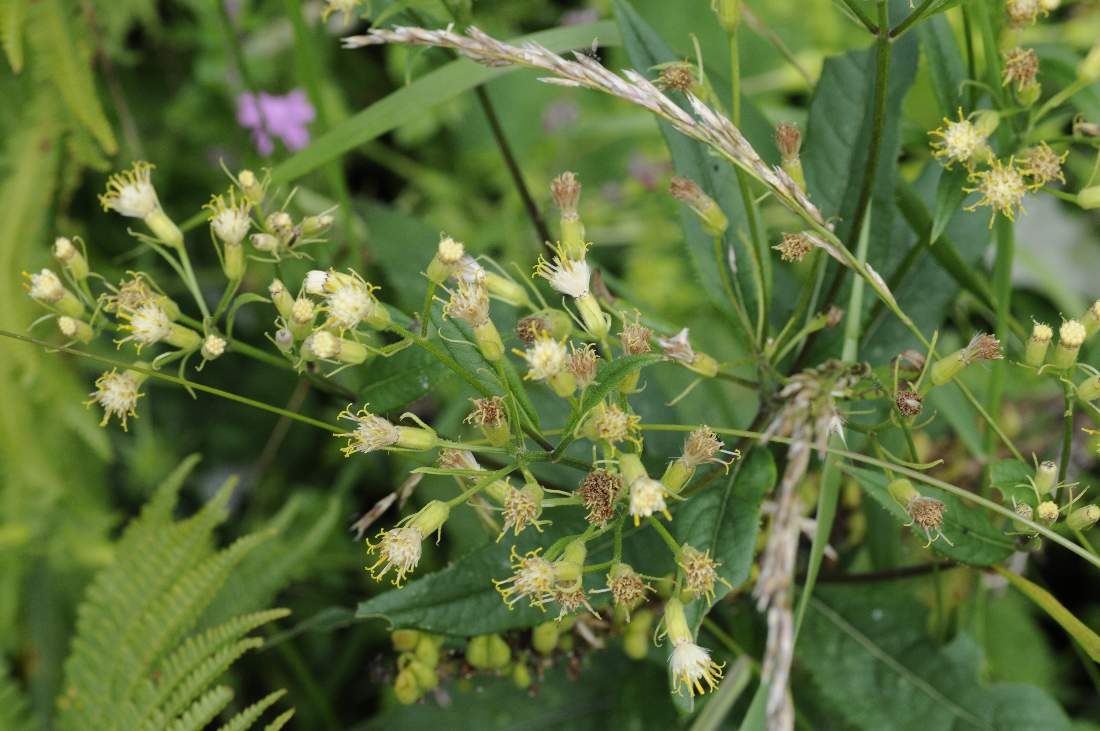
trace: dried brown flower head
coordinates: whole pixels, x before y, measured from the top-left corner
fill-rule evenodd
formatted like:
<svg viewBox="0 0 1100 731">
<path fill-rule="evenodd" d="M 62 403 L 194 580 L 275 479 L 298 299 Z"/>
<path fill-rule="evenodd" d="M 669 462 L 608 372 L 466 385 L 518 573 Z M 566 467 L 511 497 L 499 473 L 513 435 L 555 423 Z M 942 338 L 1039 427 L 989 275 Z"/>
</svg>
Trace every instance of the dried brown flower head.
<svg viewBox="0 0 1100 731">
<path fill-rule="evenodd" d="M 472 400 L 474 408 L 464 420 L 465 422 L 488 427 L 498 427 L 506 424 L 506 416 L 503 397 L 499 396 L 486 397 Z"/>
<path fill-rule="evenodd" d="M 441 468 L 448 469 L 478 470 L 482 469 L 470 451 L 450 448 L 445 448 L 440 450 L 438 459 L 438 463 Z"/>
<path fill-rule="evenodd" d="M 542 508 L 541 504 L 542 490 L 538 485 L 526 485 L 521 489 L 510 488 L 505 495 L 503 506 L 504 525 L 498 538 L 498 542 L 510 528 L 515 536 L 520 534 L 527 525 L 533 525 L 536 529 L 541 531 L 539 519 Z"/>
<path fill-rule="evenodd" d="M 776 144 L 784 161 L 792 161 L 798 159 L 802 140 L 801 132 L 798 126 L 790 123 L 782 122 L 776 126 L 775 135 Z"/>
<path fill-rule="evenodd" d="M 772 248 L 780 253 L 781 260 L 785 262 L 799 262 L 814 248 L 809 238 L 804 234 L 800 233 L 792 234 L 788 233 L 783 235 L 783 240 Z"/>
<path fill-rule="evenodd" d="M 908 417 L 919 415 L 922 411 L 923 407 L 923 399 L 919 393 L 909 390 L 903 390 L 897 392 L 895 396 L 895 404 L 899 413 L 903 416 Z"/>
<path fill-rule="evenodd" d="M 653 590 L 631 566 L 621 562 L 613 565 L 606 578 L 608 588 L 611 592 L 614 604 L 623 607 L 626 612 L 627 622 L 630 617 L 630 611 L 645 599 L 647 593 Z"/>
<path fill-rule="evenodd" d="M 926 548 L 937 540 L 941 538 L 950 545 L 954 544 L 942 533 L 943 518 L 945 510 L 944 503 L 934 498 L 917 494 L 909 500 L 906 506 L 906 511 L 910 519 L 906 526 L 916 525 L 923 530 L 928 540 Z"/>
<path fill-rule="evenodd" d="M 574 172 L 567 171 L 562 173 L 553 180 L 551 186 L 551 192 L 556 205 L 563 217 L 576 217 L 578 204 L 582 187 Z"/>
<path fill-rule="evenodd" d="M 1013 28 L 1021 28 L 1035 23 L 1042 9 L 1039 0 L 1006 0 L 1005 7 L 1006 16 L 1009 23 Z"/>
<path fill-rule="evenodd" d="M 690 64 L 683 62 L 669 63 L 661 69 L 656 84 L 660 89 L 685 92 L 690 91 L 696 82 L 694 70 Z"/>
<path fill-rule="evenodd" d="M 587 599 L 583 586 L 583 581 L 579 579 L 571 584 L 565 586 L 558 584 L 554 590 L 554 600 L 559 604 L 559 614 L 557 618 L 559 622 L 565 617 L 577 613 L 583 608 L 595 616 L 599 616 Z"/>
<path fill-rule="evenodd" d="M 1032 179 L 1032 187 L 1037 189 L 1053 181 L 1065 183 L 1065 177 L 1062 169 L 1062 165 L 1068 155 L 1068 151 L 1059 155 L 1044 142 L 1025 151 L 1022 156 L 1020 162 L 1024 174 Z"/>
<path fill-rule="evenodd" d="M 532 315 L 520 319 L 517 323 L 515 329 L 518 338 L 526 345 L 531 346 L 541 333 L 548 333 L 550 330 L 549 322 L 545 319 L 536 315 Z"/>
<path fill-rule="evenodd" d="M 586 518 L 588 522 L 599 527 L 604 527 L 614 515 L 616 501 L 622 489 L 622 480 L 618 475 L 602 469 L 597 469 L 586 475 L 579 488 L 579 493 L 584 504 L 588 511 Z"/>
<path fill-rule="evenodd" d="M 1039 69 L 1039 59 L 1034 49 L 1017 47 L 1003 53 L 1004 64 L 1002 72 L 1002 86 L 1008 86 L 1015 83 L 1017 92 L 1022 92 L 1035 83 Z"/>
<path fill-rule="evenodd" d="M 830 305 L 828 310 L 826 312 L 826 327 L 833 328 L 840 324 L 843 319 L 845 314 L 845 310 L 835 305 Z"/>
<path fill-rule="evenodd" d="M 625 355 L 633 355 L 650 352 L 651 348 L 650 341 L 653 332 L 648 328 L 640 324 L 640 315 L 636 313 L 634 323 L 625 322 L 622 330 L 619 335 Z"/>
<path fill-rule="evenodd" d="M 718 576 L 717 568 L 722 564 L 709 556 L 709 550 L 701 552 L 687 544 L 683 544 L 678 559 L 678 564 L 684 572 L 686 590 L 691 594 L 697 597 L 705 597 L 708 603 L 712 603 L 715 598 L 715 584 L 718 580 L 732 588 L 726 581 Z"/>
<path fill-rule="evenodd" d="M 696 356 L 695 352 L 691 346 L 689 340 L 689 328 L 684 328 L 672 337 L 666 338 L 658 337 L 658 342 L 665 356 L 689 366 L 694 363 Z"/>
<path fill-rule="evenodd" d="M 578 347 L 571 343 L 571 351 L 566 363 L 566 370 L 574 376 L 578 387 L 582 389 L 590 385 L 595 379 L 597 371 L 597 365 L 600 357 L 592 344 L 584 344 Z"/>
<path fill-rule="evenodd" d="M 977 333 L 963 351 L 963 361 L 968 364 L 978 360 L 997 360 L 1003 358 L 1001 344 L 995 336 L 984 333 Z"/>
<path fill-rule="evenodd" d="M 740 457 L 740 450 L 731 451 L 723 449 L 724 443 L 720 440 L 712 429 L 704 425 L 690 433 L 685 440 L 684 448 L 681 460 L 688 468 L 693 469 L 706 462 L 714 462 L 728 466 Z M 722 454 L 730 455 L 730 459 L 724 461 L 719 455 Z"/>
</svg>

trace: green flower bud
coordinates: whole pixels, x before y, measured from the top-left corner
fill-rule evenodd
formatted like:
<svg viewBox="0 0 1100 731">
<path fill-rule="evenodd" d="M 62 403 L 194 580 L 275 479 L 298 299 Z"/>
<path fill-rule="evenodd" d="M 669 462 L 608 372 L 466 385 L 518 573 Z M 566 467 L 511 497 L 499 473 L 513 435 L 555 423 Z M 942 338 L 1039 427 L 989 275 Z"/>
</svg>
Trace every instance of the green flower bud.
<svg viewBox="0 0 1100 731">
<path fill-rule="evenodd" d="M 984 109 L 977 112 L 973 115 L 973 122 L 976 130 L 981 137 L 986 138 L 992 135 L 999 125 L 1000 119 L 1000 113 L 991 109 Z"/>
<path fill-rule="evenodd" d="M 504 356 L 504 346 L 500 334 L 492 320 L 486 320 L 473 328 L 474 337 L 482 356 L 491 363 L 499 362 Z"/>
<path fill-rule="evenodd" d="M 89 324 L 81 320 L 62 315 L 57 320 L 59 331 L 67 338 L 85 344 L 89 343 L 94 336 L 94 332 Z"/>
<path fill-rule="evenodd" d="M 53 254 L 72 276 L 78 281 L 84 280 L 89 275 L 89 266 L 84 256 L 68 237 L 59 237 L 54 241 Z"/>
<path fill-rule="evenodd" d="M 1085 531 L 1091 529 L 1100 519 L 1100 508 L 1096 505 L 1087 505 L 1073 511 L 1067 518 L 1067 525 L 1073 530 Z"/>
<path fill-rule="evenodd" d="M 485 271 L 484 281 L 491 296 L 515 307 L 531 308 L 532 306 L 527 291 L 524 287 L 510 279 L 492 271 Z"/>
<path fill-rule="evenodd" d="M 467 644 L 465 655 L 467 663 L 477 669 L 486 669 L 490 668 L 489 640 L 488 636 L 483 635 L 470 638 Z"/>
<path fill-rule="evenodd" d="M 1049 493 L 1055 485 L 1057 480 L 1058 468 L 1056 462 L 1047 460 L 1040 463 L 1036 471 L 1034 478 L 1034 484 L 1038 494 L 1043 495 Z"/>
<path fill-rule="evenodd" d="M 434 689 L 438 684 L 438 675 L 434 666 L 430 666 L 418 660 L 414 660 L 408 664 L 407 670 L 412 672 L 416 680 L 416 683 L 421 694 L 427 691 Z"/>
<path fill-rule="evenodd" d="M 1086 56 L 1079 64 L 1077 68 L 1077 75 L 1079 79 L 1090 84 L 1100 81 L 1100 44 L 1096 44 L 1089 52 Z"/>
<path fill-rule="evenodd" d="M 201 335 L 193 330 L 173 322 L 168 336 L 163 341 L 183 351 L 193 351 L 198 349 L 202 346 L 203 339 Z"/>
<path fill-rule="evenodd" d="M 633 660 L 643 660 L 647 656 L 649 648 L 649 638 L 643 634 L 629 633 L 624 636 L 623 641 L 623 649 L 625 654 Z"/>
<path fill-rule="evenodd" d="M 415 654 L 418 661 L 431 668 L 435 668 L 438 664 L 439 660 L 439 645 L 434 637 L 424 634 L 419 637 L 419 639 L 415 647 Z"/>
<path fill-rule="evenodd" d="M 678 494 L 683 487 L 691 478 L 694 473 L 694 469 L 690 468 L 681 459 L 676 459 L 669 464 L 660 480 L 671 493 Z"/>
<path fill-rule="evenodd" d="M 1085 328 L 1086 334 L 1086 339 L 1089 338 L 1100 329 L 1100 300 L 1093 301 L 1093 303 L 1082 317 L 1080 321 Z"/>
<path fill-rule="evenodd" d="M 429 279 L 437 284 L 442 284 L 456 271 L 465 254 L 465 250 L 463 244 L 449 237 L 445 237 L 440 240 L 435 256 L 429 264 L 426 274 Z"/>
<path fill-rule="evenodd" d="M 1026 344 L 1024 360 L 1027 365 L 1034 367 L 1039 367 L 1045 362 L 1047 350 L 1053 337 L 1053 331 L 1048 325 L 1041 323 L 1034 323 L 1032 332 Z"/>
<path fill-rule="evenodd" d="M 513 668 L 512 679 L 516 687 L 522 690 L 526 690 L 531 686 L 532 680 L 530 672 L 525 662 L 517 662 Z"/>
<path fill-rule="evenodd" d="M 610 327 L 609 318 L 602 310 L 596 298 L 589 292 L 574 300 L 588 334 L 599 340 L 603 340 L 608 334 Z"/>
<path fill-rule="evenodd" d="M 557 622 L 548 622 L 534 627 L 532 631 L 532 646 L 535 651 L 542 655 L 547 656 L 553 653 L 558 645 L 560 630 Z"/>
<path fill-rule="evenodd" d="M 558 581 L 563 584 L 575 582 L 582 578 L 584 565 L 587 553 L 586 545 L 584 539 L 575 539 L 566 545 L 561 558 L 555 564 L 555 575 Z"/>
<path fill-rule="evenodd" d="M 1081 190 L 1077 195 L 1077 203 L 1082 209 L 1089 210 L 1100 208 L 1100 185 L 1087 187 Z"/>
<path fill-rule="evenodd" d="M 1082 401 L 1091 402 L 1100 397 L 1100 375 L 1093 375 L 1077 386 L 1077 395 Z"/>
<path fill-rule="evenodd" d="M 511 660 L 511 649 L 507 642 L 498 634 L 492 634 L 487 637 L 487 641 L 488 667 L 492 669 L 502 669 L 508 665 Z"/>
<path fill-rule="evenodd" d="M 240 188 L 246 199 L 255 205 L 262 203 L 265 191 L 264 186 L 256 177 L 252 170 L 244 169 L 238 174 L 237 179 Z"/>
<path fill-rule="evenodd" d="M 1059 333 L 1059 341 L 1054 354 L 1053 363 L 1057 368 L 1064 369 L 1071 368 L 1076 362 L 1079 351 L 1086 338 L 1086 329 L 1081 323 L 1075 320 L 1068 320 L 1061 325 Z"/>
<path fill-rule="evenodd" d="M 273 279 L 269 286 L 269 295 L 279 314 L 288 322 L 291 320 L 294 301 L 282 281 L 278 279 Z"/>
<path fill-rule="evenodd" d="M 712 7 L 716 12 L 720 26 L 728 33 L 735 30 L 739 21 L 741 0 L 717 0 L 712 3 Z"/>
<path fill-rule="evenodd" d="M 411 629 L 399 629 L 391 633 L 391 640 L 394 650 L 400 652 L 412 651 L 416 646 L 420 638 L 420 634 L 417 630 Z"/>
<path fill-rule="evenodd" d="M 1051 525 L 1056 522 L 1060 514 L 1060 510 L 1057 504 L 1053 501 L 1047 501 L 1041 502 L 1035 512 L 1037 521 L 1046 525 Z"/>
<path fill-rule="evenodd" d="M 414 672 L 410 668 L 406 668 L 398 672 L 394 685 L 394 691 L 398 702 L 404 705 L 410 705 L 418 700 L 422 694 Z"/>
</svg>

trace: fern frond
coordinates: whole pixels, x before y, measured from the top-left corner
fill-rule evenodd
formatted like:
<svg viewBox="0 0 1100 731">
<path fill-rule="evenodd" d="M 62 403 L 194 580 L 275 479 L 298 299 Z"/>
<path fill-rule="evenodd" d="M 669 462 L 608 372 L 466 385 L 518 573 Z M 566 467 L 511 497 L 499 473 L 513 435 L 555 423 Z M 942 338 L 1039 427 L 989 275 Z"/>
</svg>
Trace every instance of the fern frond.
<svg viewBox="0 0 1100 731">
<path fill-rule="evenodd" d="M 265 711 L 285 694 L 285 689 L 270 694 L 256 703 L 243 710 L 218 729 L 218 731 L 247 731 L 262 715 Z"/>
<path fill-rule="evenodd" d="M 227 647 L 220 649 L 207 659 L 191 674 L 183 681 L 163 706 L 164 716 L 170 718 L 180 712 L 191 700 L 202 692 L 219 677 L 238 659 L 250 650 L 261 648 L 265 642 L 260 638 L 247 638 Z M 149 731 L 157 731 L 159 724 L 150 727 Z"/>
<path fill-rule="evenodd" d="M 178 718 L 166 727 L 166 731 L 200 731 L 218 715 L 228 704 L 233 696 L 233 692 L 228 686 L 217 686 L 198 699 Z"/>
<path fill-rule="evenodd" d="M 28 0 L 0 0 L 0 40 L 13 71 L 18 74 L 22 70 L 23 64 L 23 50 L 22 27 L 26 15 Z"/>
<path fill-rule="evenodd" d="M 57 89 L 71 116 L 92 135 L 106 154 L 111 155 L 117 151 L 117 145 L 113 131 L 97 96 L 89 57 L 75 42 L 66 9 L 60 0 L 40 0 L 34 4 L 28 27 L 28 36 L 36 62 L 40 59 L 50 81 Z"/>
<path fill-rule="evenodd" d="M 279 731 L 288 723 L 295 713 L 294 709 L 290 709 L 279 716 L 266 726 L 265 727 L 264 731 Z"/>
<path fill-rule="evenodd" d="M 256 628 L 289 615 L 289 609 L 273 609 L 236 617 L 223 624 L 188 639 L 160 663 L 155 682 L 147 679 L 137 693 L 136 709 L 138 722 L 144 723 L 153 710 L 161 706 L 185 679 L 217 652 L 237 641 Z"/>
</svg>

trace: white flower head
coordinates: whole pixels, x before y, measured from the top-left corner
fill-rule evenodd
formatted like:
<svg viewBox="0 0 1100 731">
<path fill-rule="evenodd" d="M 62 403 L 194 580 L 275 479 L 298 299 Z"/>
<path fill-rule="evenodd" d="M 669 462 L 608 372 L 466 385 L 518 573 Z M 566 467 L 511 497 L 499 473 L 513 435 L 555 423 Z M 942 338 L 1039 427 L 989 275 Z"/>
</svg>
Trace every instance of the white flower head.
<svg viewBox="0 0 1100 731">
<path fill-rule="evenodd" d="M 450 298 L 444 308 L 444 314 L 462 321 L 471 327 L 477 327 L 484 324 L 489 318 L 489 294 L 484 279 L 478 279 L 470 282 L 461 278 L 457 284 L 450 292 Z"/>
<path fill-rule="evenodd" d="M 112 416 L 118 418 L 124 431 L 128 429 L 127 418 L 136 415 L 136 406 L 139 398 L 144 395 L 138 391 L 142 380 L 140 374 L 125 371 L 120 373 L 116 370 L 103 373 L 95 382 L 95 390 L 90 395 L 90 400 L 84 403 L 89 406 L 94 403 L 100 405 L 105 412 L 99 426 L 106 426 Z"/>
<path fill-rule="evenodd" d="M 387 420 L 372 414 L 364 407 L 357 412 L 352 412 L 350 407 L 345 409 L 339 414 L 339 418 L 346 419 L 353 422 L 355 426 L 354 431 L 333 435 L 348 440 L 347 446 L 342 449 L 346 458 L 355 453 L 368 453 L 390 447 L 397 443 L 400 437 L 400 433 L 397 427 Z"/>
<path fill-rule="evenodd" d="M 506 604 L 511 607 L 523 599 L 527 599 L 530 605 L 541 608 L 548 602 L 554 599 L 554 588 L 556 577 L 554 564 L 538 555 L 539 549 L 520 556 L 512 545 L 510 561 L 514 574 L 505 580 L 494 580 L 494 584 Z"/>
<path fill-rule="evenodd" d="M 229 189 L 228 201 L 225 196 L 214 196 L 210 202 L 205 206 L 210 212 L 209 219 L 213 233 L 224 243 L 232 246 L 241 244 L 248 234 L 251 227 L 250 209 L 252 204 L 246 200 L 237 201 L 235 189 Z"/>
<path fill-rule="evenodd" d="M 672 519 L 667 510 L 667 505 L 665 500 L 666 488 L 661 482 L 646 476 L 634 480 L 630 487 L 630 499 L 629 512 L 633 516 L 635 525 L 639 525 L 641 518 L 647 518 L 659 512 L 664 514 L 666 518 Z"/>
<path fill-rule="evenodd" d="M 526 377 L 532 380 L 543 381 L 551 379 L 561 373 L 566 364 L 567 352 L 564 343 L 556 340 L 543 332 L 523 354 L 529 369 Z"/>
<path fill-rule="evenodd" d="M 378 560 L 367 569 L 373 579 L 380 580 L 392 569 L 396 573 L 392 583 L 396 586 L 400 586 L 406 575 L 414 571 L 421 557 L 424 535 L 420 527 L 409 525 L 380 532 L 376 543 L 367 542 L 367 555 L 378 553 Z"/>
<path fill-rule="evenodd" d="M 485 279 L 486 275 L 485 268 L 472 257 L 468 255 L 464 255 L 457 264 L 451 276 L 454 281 L 465 281 L 471 283 Z"/>
<path fill-rule="evenodd" d="M 213 334 L 209 334 L 204 339 L 201 348 L 201 355 L 206 360 L 213 360 L 218 358 L 224 354 L 227 346 L 226 340 L 220 336 Z"/>
<path fill-rule="evenodd" d="M 342 331 L 354 328 L 374 313 L 378 305 L 377 300 L 373 294 L 374 287 L 357 276 L 352 276 L 329 274 L 325 287 L 328 292 L 323 310 L 329 315 L 326 325 L 331 325 Z"/>
<path fill-rule="evenodd" d="M 114 174 L 108 180 L 106 190 L 99 198 L 104 210 L 113 210 L 124 216 L 144 219 L 160 207 L 156 192 L 151 182 L 150 173 L 154 166 L 147 162 L 139 161 L 134 163 L 131 169 Z"/>
<path fill-rule="evenodd" d="M 329 273 L 322 270 L 310 270 L 306 275 L 304 281 L 304 288 L 306 292 L 312 295 L 319 296 L 325 295 L 326 287 L 329 277 Z"/>
<path fill-rule="evenodd" d="M 324 360 L 331 360 L 337 357 L 341 350 L 342 344 L 340 338 L 328 331 L 324 330 L 318 330 L 307 337 L 304 343 L 304 347 L 314 354 L 318 358 Z"/>
<path fill-rule="evenodd" d="M 716 662 L 710 657 L 709 650 L 690 641 L 685 640 L 674 645 L 669 661 L 673 682 L 673 691 L 679 693 L 681 688 L 686 686 L 689 695 L 702 694 L 716 688 L 721 678 L 723 665 Z"/>
<path fill-rule="evenodd" d="M 31 298 L 38 302 L 45 304 L 52 304 L 61 300 L 65 294 L 64 286 L 58 276 L 51 269 L 43 268 L 40 272 L 31 274 L 24 274 L 29 280 L 29 285 L 25 285 Z"/>
<path fill-rule="evenodd" d="M 465 249 L 462 243 L 448 236 L 442 238 L 439 242 L 436 255 L 440 262 L 448 266 L 454 266 L 460 264 L 463 260 L 465 256 Z"/>
<path fill-rule="evenodd" d="M 580 298 L 589 294 L 590 288 L 591 271 L 586 259 L 571 259 L 566 257 L 560 245 L 555 250 L 556 254 L 552 262 L 541 256 L 535 268 L 535 274 L 547 280 L 556 291 L 574 298 Z"/>
<path fill-rule="evenodd" d="M 120 311 L 119 316 L 127 322 L 119 328 L 128 331 L 129 335 L 118 341 L 118 345 L 130 341 L 134 342 L 138 350 L 145 346 L 152 345 L 165 339 L 172 333 L 172 322 L 162 307 L 154 302 L 150 301 L 142 304 L 136 308 Z"/>
<path fill-rule="evenodd" d="M 968 119 L 964 118 L 960 109 L 958 121 L 953 121 L 945 118 L 941 127 L 932 131 L 928 135 L 939 138 L 932 141 L 933 155 L 944 160 L 947 167 L 957 162 L 968 165 L 986 152 L 986 138 L 974 123 Z"/>
</svg>

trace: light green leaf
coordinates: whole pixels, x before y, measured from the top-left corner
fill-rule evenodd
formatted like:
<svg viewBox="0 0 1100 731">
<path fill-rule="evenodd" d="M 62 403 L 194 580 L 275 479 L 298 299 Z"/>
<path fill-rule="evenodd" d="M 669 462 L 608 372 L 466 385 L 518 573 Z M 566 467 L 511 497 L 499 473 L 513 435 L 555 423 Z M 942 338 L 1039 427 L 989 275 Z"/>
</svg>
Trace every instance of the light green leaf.
<svg viewBox="0 0 1100 731">
<path fill-rule="evenodd" d="M 24 63 L 22 27 L 27 12 L 28 0 L 0 0 L 0 39 L 12 70 L 17 74 L 21 71 Z"/>
<path fill-rule="evenodd" d="M 937 185 L 935 205 L 929 239 L 930 244 L 935 245 L 949 222 L 958 211 L 968 194 L 964 188 L 967 184 L 968 173 L 963 167 L 957 166 L 951 170 L 946 170 L 941 174 Z"/>
<path fill-rule="evenodd" d="M 1007 558 L 1015 549 L 1013 541 L 993 525 L 983 510 L 965 504 L 959 497 L 937 491 L 921 483 L 914 485 L 920 493 L 940 499 L 945 505 L 942 530 L 947 540 L 940 539 L 931 544 L 931 549 L 950 559 L 973 565 L 984 566 L 994 564 Z M 886 478 L 882 474 L 845 464 L 842 469 L 856 479 L 862 488 L 902 525 L 909 523 L 910 519 L 903 507 L 898 504 L 888 492 Z"/>
<path fill-rule="evenodd" d="M 961 84 L 965 76 L 963 61 L 951 27 L 947 20 L 941 16 L 934 16 L 920 23 L 917 28 L 921 46 L 928 64 L 933 89 L 943 115 L 954 118 L 960 105 Z"/>
<path fill-rule="evenodd" d="M 489 68 L 464 59 L 450 63 L 422 77 L 416 81 L 378 101 L 328 131 L 274 169 L 272 174 L 275 185 L 290 182 L 421 115 L 425 108 L 446 102 L 475 87 L 514 69 L 510 67 Z M 619 36 L 614 24 L 607 20 L 581 25 L 556 28 L 515 39 L 510 43 L 537 42 L 551 50 L 559 52 L 573 48 L 587 47 L 596 37 L 603 46 L 616 45 Z"/>
</svg>

